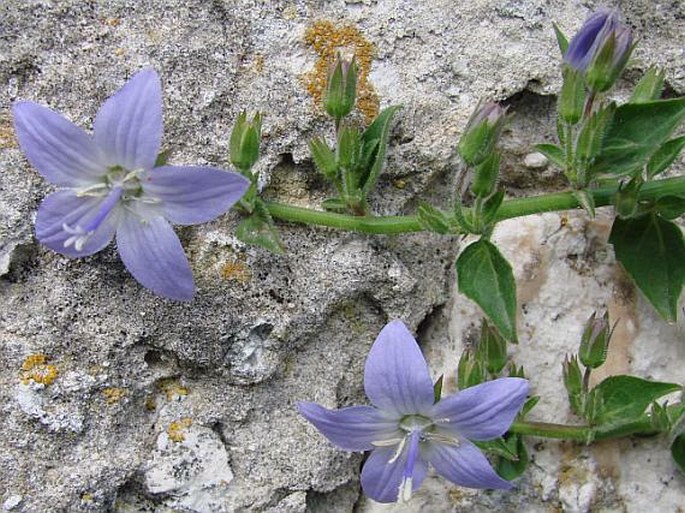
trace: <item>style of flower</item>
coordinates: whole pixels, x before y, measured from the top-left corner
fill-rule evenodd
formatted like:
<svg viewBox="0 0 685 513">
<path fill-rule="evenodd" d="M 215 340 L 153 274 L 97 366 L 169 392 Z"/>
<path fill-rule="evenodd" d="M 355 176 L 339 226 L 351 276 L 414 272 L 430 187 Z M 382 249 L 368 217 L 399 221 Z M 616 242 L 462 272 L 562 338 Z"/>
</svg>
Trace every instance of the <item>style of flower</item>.
<svg viewBox="0 0 685 513">
<path fill-rule="evenodd" d="M 63 188 L 48 195 L 39 207 L 36 220 L 36 237 L 47 247 L 68 257 L 84 257 L 102 250 L 116 237 L 118 251 L 125 266 L 138 282 L 159 295 L 180 301 L 191 300 L 195 288 L 190 267 L 179 240 L 170 224 L 189 225 L 207 222 L 226 212 L 247 190 L 250 181 L 236 173 L 209 167 L 155 166 L 163 133 L 161 83 L 155 70 L 147 69 L 137 73 L 119 91 L 106 101 L 97 114 L 92 136 L 52 110 L 29 101 L 18 101 L 13 107 L 15 130 L 20 146 L 32 164 L 46 180 Z"/>
<path fill-rule="evenodd" d="M 298 404 L 299 412 L 336 446 L 347 451 L 372 451 L 362 470 L 361 483 L 365 494 L 376 501 L 384 503 L 408 500 L 427 475 L 429 464 L 439 474 L 458 485 L 473 488 L 509 489 L 512 485 L 498 476 L 478 448 L 468 440 L 482 441 L 494 439 L 506 432 L 524 403 L 529 389 L 527 381 L 520 378 L 501 378 L 471 387 L 435 402 L 433 387 L 426 362 L 415 339 L 401 321 L 392 321 L 383 328 L 370 350 L 365 366 L 364 379 L 365 391 L 373 406 L 354 406 L 336 410 L 329 410 L 315 403 L 303 402 Z"/>
</svg>

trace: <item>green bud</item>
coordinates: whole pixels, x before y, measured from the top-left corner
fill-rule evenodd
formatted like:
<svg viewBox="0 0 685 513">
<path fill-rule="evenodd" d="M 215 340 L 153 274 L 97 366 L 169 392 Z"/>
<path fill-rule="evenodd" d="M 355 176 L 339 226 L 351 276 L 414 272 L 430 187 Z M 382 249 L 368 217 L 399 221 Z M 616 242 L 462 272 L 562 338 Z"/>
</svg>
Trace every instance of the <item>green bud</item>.
<svg viewBox="0 0 685 513">
<path fill-rule="evenodd" d="M 337 176 L 338 166 L 334 152 L 329 147 L 322 139 L 317 137 L 311 140 L 309 143 L 310 152 L 316 167 L 320 172 L 330 180 L 335 180 Z"/>
<path fill-rule="evenodd" d="M 582 73 L 568 65 L 564 65 L 562 69 L 563 82 L 558 103 L 558 109 L 560 117 L 566 122 L 572 125 L 577 124 L 582 116 L 584 108 L 586 93 L 585 85 Z"/>
<path fill-rule="evenodd" d="M 626 26 L 622 25 L 618 25 L 606 36 L 586 71 L 586 81 L 589 88 L 596 92 L 603 92 L 608 90 L 614 83 L 625 67 L 630 56 L 634 48 L 631 30 Z"/>
<path fill-rule="evenodd" d="M 655 66 L 652 66 L 641 79 L 636 86 L 628 103 L 644 103 L 660 99 L 663 88 L 665 76 L 665 72 Z"/>
<path fill-rule="evenodd" d="M 493 151 L 491 155 L 477 165 L 475 169 L 473 182 L 471 186 L 471 190 L 474 195 L 482 197 L 487 197 L 492 193 L 495 187 L 498 177 L 501 159 L 499 153 Z"/>
<path fill-rule="evenodd" d="M 595 311 L 588 320 L 585 326 L 581 339 L 579 354 L 579 359 L 585 367 L 595 369 L 602 365 L 606 360 L 609 342 L 611 337 L 612 331 L 609 321 L 609 316 L 607 311 L 600 318 Z"/>
<path fill-rule="evenodd" d="M 496 375 L 505 367 L 507 360 L 507 349 L 506 340 L 493 328 L 489 326 L 487 322 L 483 319 L 480 337 L 476 352 L 476 357 L 485 367 L 491 374 Z"/>
<path fill-rule="evenodd" d="M 642 177 L 634 177 L 626 184 L 621 184 L 613 199 L 616 213 L 622 219 L 633 217 L 638 213 L 638 205 L 639 193 L 643 183 Z"/>
<path fill-rule="evenodd" d="M 572 411 L 577 414 L 580 415 L 583 410 L 583 401 L 584 395 L 583 388 L 583 376 L 576 356 L 572 356 L 569 360 L 568 354 L 562 365 L 564 385 L 566 389 Z"/>
<path fill-rule="evenodd" d="M 457 386 L 461 390 L 477 385 L 485 381 L 485 374 L 484 370 L 473 351 L 470 349 L 465 349 L 459 361 L 458 366 Z"/>
<path fill-rule="evenodd" d="M 459 142 L 458 147 L 459 153 L 467 164 L 471 166 L 478 165 L 489 157 L 493 152 L 497 141 L 504 125 L 506 109 L 495 103 L 488 103 L 478 106 L 469 121 Z"/>
<path fill-rule="evenodd" d="M 358 73 L 355 57 L 350 61 L 345 60 L 338 54 L 328 78 L 328 82 L 324 94 L 323 102 L 324 108 L 329 115 L 337 121 L 339 121 L 350 113 L 354 107 L 356 98 L 357 73 Z"/>
<path fill-rule="evenodd" d="M 247 114 L 244 110 L 237 119 L 231 134 L 229 148 L 231 161 L 236 168 L 244 173 L 249 173 L 252 167 L 259 157 L 259 149 L 261 137 L 261 127 L 262 117 L 260 113 L 256 113 L 250 122 L 247 118 Z"/>
</svg>

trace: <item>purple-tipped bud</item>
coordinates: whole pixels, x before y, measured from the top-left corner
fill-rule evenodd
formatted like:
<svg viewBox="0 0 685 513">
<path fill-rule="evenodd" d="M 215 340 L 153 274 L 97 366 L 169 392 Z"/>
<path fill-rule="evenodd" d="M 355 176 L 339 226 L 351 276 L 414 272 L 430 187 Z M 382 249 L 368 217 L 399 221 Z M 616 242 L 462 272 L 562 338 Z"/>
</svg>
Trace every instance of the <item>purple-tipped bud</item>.
<svg viewBox="0 0 685 513">
<path fill-rule="evenodd" d="M 325 89 L 323 101 L 324 108 L 329 115 L 337 121 L 339 121 L 350 113 L 354 107 L 356 99 L 357 76 L 358 72 L 356 61 L 354 57 L 349 61 L 344 59 L 338 53 L 338 55 L 329 75 L 326 89 Z"/>
<path fill-rule="evenodd" d="M 607 311 L 601 317 L 594 313 L 588 320 L 581 338 L 581 342 L 578 356 L 585 367 L 596 368 L 602 365 L 606 359 L 609 342 L 613 331 L 610 325 Z"/>
<path fill-rule="evenodd" d="M 458 146 L 459 152 L 466 163 L 472 166 L 479 164 L 489 157 L 493 152 L 505 121 L 506 109 L 497 103 L 492 102 L 488 102 L 477 107 L 468 122 Z"/>
<path fill-rule="evenodd" d="M 573 68 L 584 73 L 587 84 L 594 92 L 602 92 L 608 90 L 614 83 L 624 68 L 633 49 L 633 40 L 631 30 L 619 21 L 618 14 L 614 11 L 600 10 L 589 17 L 578 32 L 572 39 L 564 56 L 564 61 Z"/>
</svg>

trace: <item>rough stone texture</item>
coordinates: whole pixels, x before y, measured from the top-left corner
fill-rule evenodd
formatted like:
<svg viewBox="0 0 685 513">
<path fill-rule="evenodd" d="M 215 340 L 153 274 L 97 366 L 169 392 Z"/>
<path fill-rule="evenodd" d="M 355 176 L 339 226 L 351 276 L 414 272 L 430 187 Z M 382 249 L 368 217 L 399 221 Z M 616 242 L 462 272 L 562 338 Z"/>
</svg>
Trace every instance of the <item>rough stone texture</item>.
<svg viewBox="0 0 685 513">
<path fill-rule="evenodd" d="M 89 128 L 99 104 L 139 68 L 152 65 L 163 78 L 166 139 L 173 163 L 226 165 L 229 127 L 241 109 L 267 111 L 260 174 L 268 197 L 315 207 L 328 191 L 308 161 L 307 138 L 329 127 L 303 86 L 303 75 L 313 67 L 317 54 L 303 42 L 306 28 L 319 19 L 356 26 L 378 50 L 370 76 L 383 105 L 404 103 L 395 131 L 387 169 L 372 200 L 375 213 L 406 213 L 424 198 L 446 205 L 459 169 L 453 146 L 479 97 L 506 101 L 515 115 L 503 140 L 506 156 L 503 181 L 512 194 L 561 187 L 564 181 L 553 166 L 531 169 L 532 144 L 553 138 L 555 92 L 560 85 L 553 19 L 571 34 L 595 3 L 554 0 L 402 1 L 153 1 L 9 0 L 0 5 L 0 400 L 4 423 L 0 437 L 0 501 L 5 511 L 350 512 L 359 501 L 358 474 L 361 457 L 336 451 L 296 414 L 294 403 L 305 398 L 333 406 L 362 402 L 361 370 L 368 348 L 387 318 L 401 318 L 421 334 L 434 372 L 453 376 L 460 349 L 473 338 L 479 317 L 477 308 L 454 292 L 452 264 L 459 241 L 431 235 L 374 237 L 280 224 L 288 253 L 277 257 L 241 244 L 232 236 L 239 217 L 232 213 L 204 226 L 178 230 L 191 262 L 200 292 L 191 304 L 177 304 L 151 296 L 126 273 L 113 247 L 83 260 L 68 260 L 36 244 L 31 225 L 39 201 L 50 189 L 15 148 L 8 105 L 17 98 L 35 100 L 62 112 L 79 125 Z M 513 263 L 519 283 L 521 344 L 511 352 L 533 377 L 534 390 L 544 398 L 535 414 L 544 419 L 570 417 L 560 385 L 560 358 L 576 348 L 580 326 L 593 309 L 606 305 L 621 323 L 608 371 L 683 382 L 682 326 L 666 326 L 635 291 L 617 265 L 606 241 L 608 222 L 604 214 L 591 222 L 574 212 L 564 224 L 557 213 L 502 224 L 495 238 Z M 450 487 L 435 476 L 409 506 L 379 508 L 362 499 L 358 511 L 646 511 L 675 511 L 685 500 L 685 482 L 670 461 L 664 439 L 606 443 L 589 448 L 545 442 L 530 447 L 536 461 L 512 494 L 477 492 Z M 614 1 L 640 35 L 640 45 L 619 97 L 651 62 L 666 67 L 669 94 L 685 94 L 685 6 L 678 2 Z M 47 354 L 58 375 L 51 384 L 22 383 L 19 371 L 28 355 Z"/>
</svg>

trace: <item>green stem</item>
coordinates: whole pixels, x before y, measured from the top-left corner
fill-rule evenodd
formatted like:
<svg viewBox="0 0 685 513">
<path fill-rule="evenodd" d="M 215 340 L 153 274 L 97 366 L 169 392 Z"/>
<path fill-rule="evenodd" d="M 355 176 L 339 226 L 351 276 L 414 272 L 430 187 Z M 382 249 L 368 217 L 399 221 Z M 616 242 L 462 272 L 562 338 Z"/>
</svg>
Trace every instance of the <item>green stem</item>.
<svg viewBox="0 0 685 513">
<path fill-rule="evenodd" d="M 275 218 L 291 222 L 324 226 L 343 230 L 374 234 L 395 234 L 424 231 L 416 216 L 353 216 L 315 210 L 273 202 L 266 202 L 270 214 Z M 504 201 L 495 217 L 497 221 L 540 213 L 574 209 L 582 207 L 572 191 L 522 198 L 517 198 Z M 685 177 L 676 177 L 646 182 L 640 190 L 639 201 L 653 199 L 666 195 L 676 195 L 685 196 Z M 618 191 L 616 187 L 587 190 L 593 197 L 596 208 L 610 205 L 612 197 Z"/>
<path fill-rule="evenodd" d="M 630 422 L 616 425 L 594 427 L 583 425 L 567 425 L 551 423 L 518 421 L 513 423 L 509 431 L 517 434 L 538 437 L 579 441 L 590 444 L 592 441 L 623 437 L 638 434 L 647 435 L 656 434 L 650 417 L 646 415 L 642 416 Z"/>
</svg>

